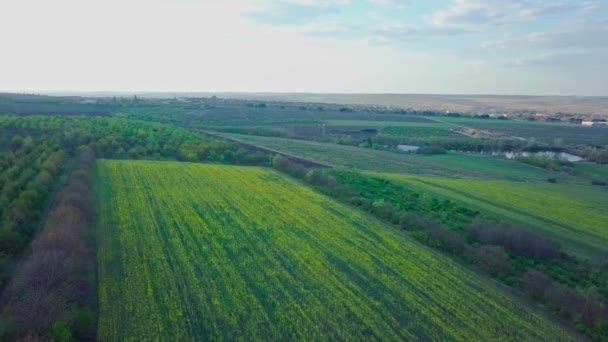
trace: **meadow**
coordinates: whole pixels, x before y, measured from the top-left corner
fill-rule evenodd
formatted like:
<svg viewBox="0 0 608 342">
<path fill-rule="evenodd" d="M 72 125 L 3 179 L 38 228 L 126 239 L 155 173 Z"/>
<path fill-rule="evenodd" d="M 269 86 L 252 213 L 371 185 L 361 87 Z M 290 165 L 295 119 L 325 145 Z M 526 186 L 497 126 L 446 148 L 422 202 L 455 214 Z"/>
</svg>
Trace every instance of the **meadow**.
<svg viewBox="0 0 608 342">
<path fill-rule="evenodd" d="M 252 340 L 352 340 L 369 339 L 392 340 L 541 340 L 554 341 L 571 339 L 563 330 L 496 289 L 495 285 L 448 259 L 405 237 L 401 232 L 319 194 L 270 169 L 168 162 L 103 160 L 98 162 L 97 187 L 100 220 L 98 236 L 99 314 L 98 340 L 230 340 L 246 338 Z"/>
<path fill-rule="evenodd" d="M 485 130 L 504 133 L 528 139 L 534 138 L 539 141 L 552 142 L 557 139 L 566 143 L 579 144 L 593 144 L 604 145 L 608 144 L 608 136 L 606 128 L 596 127 L 585 127 L 578 125 L 563 123 L 554 123 L 538 121 L 508 120 L 485 119 L 458 117 L 441 117 L 436 120 L 446 123 L 458 125 Z"/>
<path fill-rule="evenodd" d="M 310 159 L 338 167 L 354 169 L 364 171 L 394 173 L 405 173 L 419 175 L 426 175 L 483 179 L 496 179 L 520 181 L 545 181 L 549 177 L 555 177 L 572 181 L 570 177 L 559 175 L 525 164 L 503 158 L 485 155 L 468 153 L 450 153 L 442 155 L 421 155 L 409 154 L 351 146 L 291 139 L 221 133 L 220 135 L 236 140 L 261 146 L 300 157 Z"/>
<path fill-rule="evenodd" d="M 559 242 L 570 252 L 581 257 L 599 260 L 606 257 L 606 246 L 608 242 L 608 219 L 605 214 L 608 209 L 608 194 L 604 189 L 590 185 L 554 184 L 543 182 L 539 183 L 529 182 L 516 182 L 488 180 L 451 179 L 447 178 L 384 174 L 383 177 L 405 183 L 414 188 L 465 204 L 486 214 L 503 220 L 518 222 L 528 226 L 545 236 Z"/>
</svg>

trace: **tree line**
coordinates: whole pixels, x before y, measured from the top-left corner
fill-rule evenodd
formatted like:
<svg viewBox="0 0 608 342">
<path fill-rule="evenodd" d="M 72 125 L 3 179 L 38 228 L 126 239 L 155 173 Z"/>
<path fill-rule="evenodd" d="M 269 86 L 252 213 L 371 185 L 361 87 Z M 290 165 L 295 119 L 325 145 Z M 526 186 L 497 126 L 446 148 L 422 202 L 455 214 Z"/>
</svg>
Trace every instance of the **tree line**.
<svg viewBox="0 0 608 342">
<path fill-rule="evenodd" d="M 31 245 L 31 254 L 20 264 L 11 281 L 0 299 L 3 305 L 1 337 L 6 340 L 25 339 L 45 339 L 59 341 L 68 341 L 74 339 L 82 341 L 95 339 L 95 320 L 94 310 L 96 298 L 95 285 L 95 254 L 89 240 L 91 235 L 90 228 L 95 218 L 95 209 L 92 190 L 95 165 L 95 155 L 91 149 L 85 147 L 78 158 L 77 165 L 65 187 L 57 195 L 54 207 L 49 213 L 42 232 L 36 236 Z"/>
</svg>

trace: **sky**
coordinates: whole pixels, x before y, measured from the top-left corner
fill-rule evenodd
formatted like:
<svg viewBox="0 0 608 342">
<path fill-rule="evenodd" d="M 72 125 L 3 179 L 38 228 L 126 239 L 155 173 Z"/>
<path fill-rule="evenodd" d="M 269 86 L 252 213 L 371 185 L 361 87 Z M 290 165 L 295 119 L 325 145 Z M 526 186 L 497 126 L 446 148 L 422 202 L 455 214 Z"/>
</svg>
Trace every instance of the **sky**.
<svg viewBox="0 0 608 342">
<path fill-rule="evenodd" d="M 591 95 L 608 96 L 608 0 L 583 1 L 557 0 L 439 0 L 220 0 L 0 0 L 0 91 L 29 92 L 65 91 L 145 91 L 399 93 L 562 95 Z"/>
</svg>

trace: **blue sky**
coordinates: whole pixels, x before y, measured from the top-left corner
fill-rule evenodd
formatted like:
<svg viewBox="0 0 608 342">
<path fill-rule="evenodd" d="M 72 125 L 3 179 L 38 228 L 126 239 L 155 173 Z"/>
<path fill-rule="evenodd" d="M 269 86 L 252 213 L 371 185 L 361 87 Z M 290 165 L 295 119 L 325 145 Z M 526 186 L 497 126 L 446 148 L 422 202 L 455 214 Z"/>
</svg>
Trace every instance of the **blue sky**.
<svg viewBox="0 0 608 342">
<path fill-rule="evenodd" d="M 493 0 L 453 0 L 431 1 L 409 0 L 237 0 L 212 1 L 192 0 L 55 0 L 4 0 L 0 5 L 0 29 L 3 45 L 0 62 L 0 90 L 23 91 L 78 90 L 332 92 L 608 95 L 608 1 L 532 0 L 497 1 Z"/>
</svg>

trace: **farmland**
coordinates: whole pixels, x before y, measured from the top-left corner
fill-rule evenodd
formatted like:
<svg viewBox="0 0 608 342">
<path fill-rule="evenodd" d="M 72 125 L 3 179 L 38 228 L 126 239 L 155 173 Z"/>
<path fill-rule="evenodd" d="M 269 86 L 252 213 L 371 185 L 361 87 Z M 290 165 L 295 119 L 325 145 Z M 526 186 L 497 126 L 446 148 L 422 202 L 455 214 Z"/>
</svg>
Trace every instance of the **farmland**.
<svg viewBox="0 0 608 342">
<path fill-rule="evenodd" d="M 397 173 L 485 179 L 498 179 L 524 181 L 533 180 L 545 180 L 552 174 L 547 171 L 514 161 L 496 157 L 476 154 L 454 153 L 427 156 L 406 154 L 341 145 L 289 139 L 231 134 L 220 134 L 227 137 L 254 144 L 301 157 L 307 158 L 339 167 L 351 168 L 363 171 Z"/>
<path fill-rule="evenodd" d="M 530 121 L 512 120 L 496 120 L 469 118 L 442 117 L 438 120 L 442 122 L 490 131 L 503 133 L 528 139 L 533 138 L 542 141 L 551 142 L 556 139 L 569 143 L 577 144 L 582 143 L 590 143 L 602 145 L 608 144 L 608 134 L 606 134 L 606 129 L 598 127 L 584 127 L 579 125 L 575 125 L 562 123 L 554 123 Z"/>
<path fill-rule="evenodd" d="M 325 120 L 324 123 L 330 126 L 348 126 L 371 127 L 379 129 L 382 134 L 396 136 L 419 137 L 427 137 L 440 136 L 438 137 L 451 136 L 462 137 L 462 135 L 451 131 L 452 126 L 448 124 L 438 122 L 422 117 L 413 117 L 407 122 L 404 116 L 403 121 L 358 120 Z"/>
<path fill-rule="evenodd" d="M 99 317 L 98 340 L 190 340 L 213 339 L 273 339 L 342 340 L 365 339 L 399 340 L 410 339 L 453 340 L 569 340 L 564 331 L 498 291 L 494 285 L 447 259 L 408 239 L 397 230 L 335 202 L 269 169 L 168 162 L 134 161 L 99 161 L 98 166 L 98 203 L 101 220 L 98 233 Z"/>
<path fill-rule="evenodd" d="M 608 195 L 605 190 L 589 185 L 574 186 L 569 184 L 529 183 L 499 181 L 456 179 L 399 175 L 383 175 L 383 177 L 403 182 L 418 189 L 469 205 L 486 213 L 504 220 L 511 220 L 526 224 L 561 243 L 572 253 L 583 257 L 600 258 L 605 256 L 608 239 L 608 220 L 605 215 L 607 209 Z"/>
</svg>

